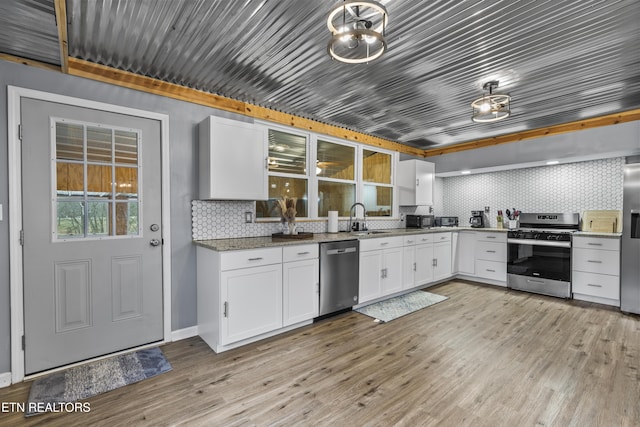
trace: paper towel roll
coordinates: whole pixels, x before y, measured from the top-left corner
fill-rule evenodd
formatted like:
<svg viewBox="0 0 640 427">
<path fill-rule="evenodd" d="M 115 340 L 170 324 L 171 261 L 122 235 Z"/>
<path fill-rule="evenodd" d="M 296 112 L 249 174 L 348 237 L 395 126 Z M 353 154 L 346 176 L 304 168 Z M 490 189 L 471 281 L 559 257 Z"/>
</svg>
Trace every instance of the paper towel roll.
<svg viewBox="0 0 640 427">
<path fill-rule="evenodd" d="M 337 233 L 338 231 L 338 211 L 328 211 L 328 232 L 331 233 Z"/>
</svg>

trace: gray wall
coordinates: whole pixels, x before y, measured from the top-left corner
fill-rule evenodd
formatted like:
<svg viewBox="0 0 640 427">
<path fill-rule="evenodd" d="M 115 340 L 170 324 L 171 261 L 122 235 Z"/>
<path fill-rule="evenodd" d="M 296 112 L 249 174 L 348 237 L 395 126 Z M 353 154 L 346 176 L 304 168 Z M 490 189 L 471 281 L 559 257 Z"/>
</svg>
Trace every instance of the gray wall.
<svg viewBox="0 0 640 427">
<path fill-rule="evenodd" d="M 0 103 L 0 202 L 3 206 L 4 218 L 0 223 L 0 373 L 10 371 L 10 306 L 8 222 L 7 85 L 11 85 L 162 113 L 169 115 L 170 142 L 171 228 L 172 278 L 172 331 L 196 325 L 196 277 L 195 250 L 191 242 L 191 200 L 197 197 L 197 124 L 210 114 L 221 115 L 219 111 L 209 108 L 75 77 L 0 60 L 0 85 L 2 89 Z"/>
</svg>

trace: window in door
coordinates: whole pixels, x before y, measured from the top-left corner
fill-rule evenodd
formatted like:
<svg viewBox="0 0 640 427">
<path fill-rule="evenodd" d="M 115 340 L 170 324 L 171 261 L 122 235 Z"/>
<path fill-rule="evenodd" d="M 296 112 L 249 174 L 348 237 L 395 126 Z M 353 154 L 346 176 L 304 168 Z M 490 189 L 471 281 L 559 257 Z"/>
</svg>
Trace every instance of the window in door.
<svg viewBox="0 0 640 427">
<path fill-rule="evenodd" d="M 349 216 L 349 209 L 356 200 L 356 190 L 355 155 L 356 151 L 355 146 L 335 143 L 321 140 L 317 140 L 317 159 L 316 170 L 318 194 L 318 217 L 328 217 L 328 211 L 338 211 L 338 216 Z"/>
<path fill-rule="evenodd" d="M 296 217 L 308 217 L 308 178 L 309 174 L 308 167 L 308 137 L 304 135 L 291 133 L 273 129 L 268 129 L 269 154 L 268 161 L 268 175 L 269 197 L 268 201 L 256 201 L 256 218 L 280 218 L 280 212 L 277 206 L 277 200 L 287 197 L 296 199 Z"/>
<path fill-rule="evenodd" d="M 139 162 L 140 134 L 139 130 L 114 128 L 101 125 L 67 121 L 63 119 L 52 119 L 53 145 L 52 167 L 54 176 L 52 193 L 53 209 L 53 225 L 52 230 L 53 240 L 64 241 L 91 238 L 107 238 L 139 235 L 140 201 L 138 196 L 139 186 Z"/>
<path fill-rule="evenodd" d="M 362 151 L 362 171 L 363 193 L 363 202 L 367 208 L 369 216 L 386 217 L 392 215 L 393 197 L 392 168 L 392 154 L 364 149 Z"/>
</svg>

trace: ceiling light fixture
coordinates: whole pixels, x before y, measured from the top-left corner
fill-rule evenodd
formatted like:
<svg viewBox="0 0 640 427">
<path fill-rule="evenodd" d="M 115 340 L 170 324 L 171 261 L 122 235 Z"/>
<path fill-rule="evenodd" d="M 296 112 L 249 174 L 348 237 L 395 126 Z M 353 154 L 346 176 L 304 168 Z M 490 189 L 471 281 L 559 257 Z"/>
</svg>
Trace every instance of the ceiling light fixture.
<svg viewBox="0 0 640 427">
<path fill-rule="evenodd" d="M 488 94 L 484 93 L 482 97 L 474 100 L 471 104 L 473 110 L 472 121 L 480 123 L 493 122 L 501 120 L 509 117 L 511 113 L 510 106 L 511 97 L 509 95 L 499 94 L 494 94 L 493 89 L 498 87 L 499 81 L 488 81 L 483 86 L 483 90 L 488 91 Z"/>
<path fill-rule="evenodd" d="M 332 8 L 327 19 L 327 26 L 332 35 L 327 46 L 328 53 L 333 59 L 350 64 L 367 63 L 380 57 L 387 49 L 385 33 L 388 22 L 388 14 L 386 8 L 376 1 L 362 1 L 346 0 Z"/>
</svg>

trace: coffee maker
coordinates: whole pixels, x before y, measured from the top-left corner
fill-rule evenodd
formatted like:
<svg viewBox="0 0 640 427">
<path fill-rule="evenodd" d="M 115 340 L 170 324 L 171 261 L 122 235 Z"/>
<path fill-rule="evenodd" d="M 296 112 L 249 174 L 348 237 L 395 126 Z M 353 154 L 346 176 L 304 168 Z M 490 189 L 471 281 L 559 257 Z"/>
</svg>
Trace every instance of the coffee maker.
<svg viewBox="0 0 640 427">
<path fill-rule="evenodd" d="M 471 215 L 472 215 L 469 221 L 471 227 L 474 228 L 484 228 L 484 211 L 478 210 L 480 211 L 471 211 Z"/>
</svg>

